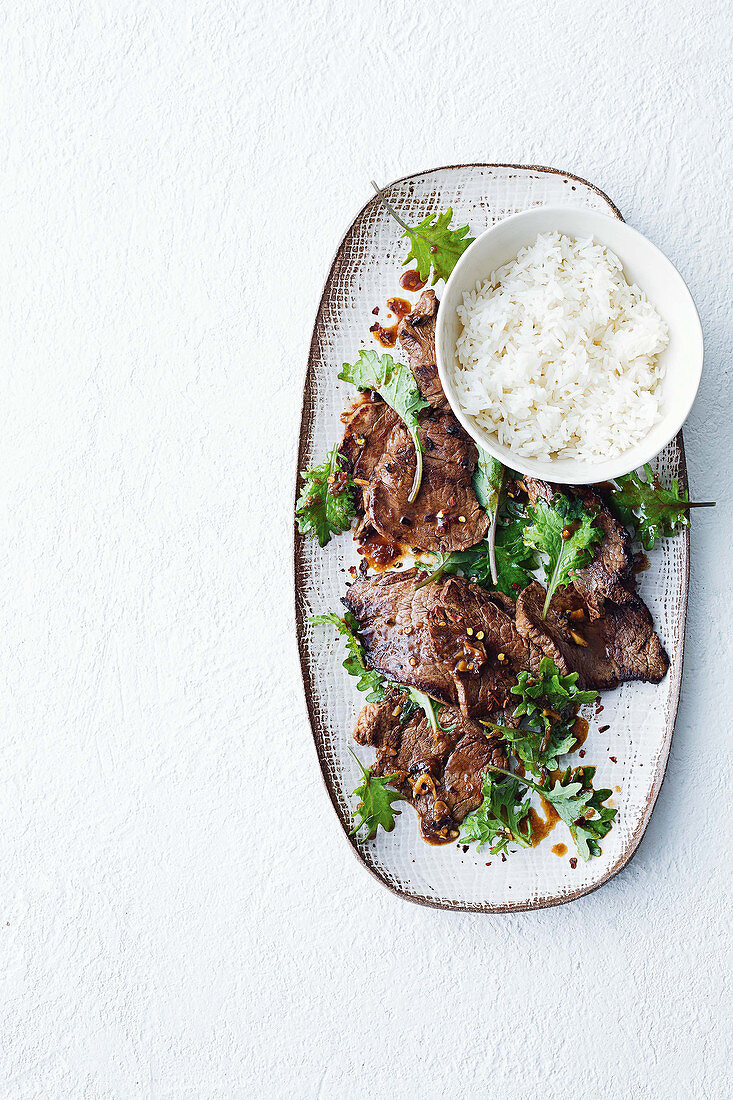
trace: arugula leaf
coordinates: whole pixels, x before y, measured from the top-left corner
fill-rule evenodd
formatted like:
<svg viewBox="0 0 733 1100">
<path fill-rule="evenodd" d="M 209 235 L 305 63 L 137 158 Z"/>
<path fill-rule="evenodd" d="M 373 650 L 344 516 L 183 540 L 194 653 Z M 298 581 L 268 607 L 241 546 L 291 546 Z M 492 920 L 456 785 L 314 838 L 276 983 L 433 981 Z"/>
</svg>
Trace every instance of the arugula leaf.
<svg viewBox="0 0 733 1100">
<path fill-rule="evenodd" d="M 515 843 L 524 848 L 531 847 L 531 822 L 529 818 L 530 800 L 521 796 L 519 779 L 513 777 L 498 779 L 489 772 L 483 776 L 483 791 L 484 799 L 481 805 L 464 819 L 458 843 L 478 841 L 477 852 L 486 844 L 490 844 L 490 853 L 495 854 L 505 851 L 509 843 Z"/>
<path fill-rule="evenodd" d="M 372 185 L 390 214 L 404 230 L 402 237 L 408 237 L 412 246 L 403 266 L 413 261 L 416 263 L 422 282 L 427 281 L 432 267 L 433 273 L 433 285 L 441 278 L 447 281 L 458 259 L 475 239 L 467 236 L 469 225 L 456 229 L 450 228 L 453 214 L 451 206 L 444 214 L 434 213 L 429 215 L 415 227 L 409 227 L 402 218 L 398 215 L 376 183 L 372 181 Z"/>
<path fill-rule="evenodd" d="M 617 814 L 617 809 L 602 805 L 613 794 L 610 789 L 594 790 L 592 784 L 596 769 L 589 767 L 567 768 L 551 790 L 542 790 L 543 796 L 555 809 L 564 823 L 568 826 L 580 856 L 586 861 L 593 856 L 598 856 L 602 853 L 598 842 L 607 835 Z"/>
<path fill-rule="evenodd" d="M 515 684 L 510 690 L 520 701 L 513 714 L 524 719 L 521 729 L 498 725 L 482 719 L 483 725 L 499 735 L 509 747 L 512 754 L 531 774 L 538 775 L 544 770 L 557 770 L 559 757 L 572 750 L 576 740 L 574 725 L 578 708 L 581 704 L 591 702 L 598 696 L 596 691 L 580 691 L 577 687 L 577 673 L 562 676 L 551 658 L 542 658 L 538 677 L 526 671 L 520 673 Z"/>
<path fill-rule="evenodd" d="M 525 718 L 525 728 L 511 731 L 506 737 L 513 753 L 530 772 L 537 774 L 542 770 L 555 770 L 558 766 L 558 758 L 571 750 L 575 743 L 574 723 L 579 706 L 593 701 L 599 696 L 595 690 L 580 691 L 577 686 L 578 673 L 562 675 L 553 661 L 546 657 L 541 660 L 537 677 L 524 670 L 518 675 L 517 682 L 509 691 L 520 699 L 513 716 Z"/>
<path fill-rule="evenodd" d="M 450 725 L 442 725 L 439 714 L 441 705 L 424 693 L 412 687 L 404 687 L 410 701 L 415 707 L 423 710 L 435 736 L 437 737 L 439 729 L 445 732 L 450 732 L 456 727 L 457 719 Z M 406 721 L 403 707 L 402 721 Z"/>
<path fill-rule="evenodd" d="M 348 610 L 342 618 L 335 611 L 312 617 L 308 620 L 314 625 L 333 625 L 345 637 L 348 654 L 343 666 L 350 675 L 358 678 L 357 690 L 368 693 L 366 697 L 368 702 L 379 701 L 385 698 L 388 682 L 380 673 L 366 665 L 363 649 L 357 635 L 358 621 Z"/>
<path fill-rule="evenodd" d="M 689 524 L 689 508 L 715 506 L 715 502 L 690 502 L 688 492 L 680 490 L 677 479 L 673 479 L 671 489 L 664 489 L 649 463 L 643 466 L 644 480 L 635 472 L 616 479 L 618 487 L 610 490 L 609 497 L 614 511 L 623 524 L 631 528 L 645 550 L 652 550 L 658 538 L 670 537 Z"/>
<path fill-rule="evenodd" d="M 528 511 L 529 523 L 524 532 L 524 542 L 547 555 L 549 560 L 544 566 L 547 583 L 547 594 L 542 614 L 544 619 L 552 596 L 558 586 L 570 583 L 572 572 L 588 563 L 592 556 L 590 548 L 601 538 L 601 532 L 594 524 L 594 518 L 584 511 L 580 499 L 558 494 L 550 504 L 539 500 Z"/>
<path fill-rule="evenodd" d="M 498 575 L 497 589 L 514 598 L 534 579 L 532 572 L 539 564 L 534 548 L 526 544 L 524 537 L 526 518 L 515 517 L 505 521 L 500 517 L 495 539 L 495 551 Z"/>
<path fill-rule="evenodd" d="M 571 715 L 554 723 L 546 722 L 542 716 L 524 723 L 520 728 L 497 724 L 485 719 L 479 719 L 480 723 L 495 734 L 502 738 L 517 761 L 531 774 L 538 776 L 544 771 L 555 771 L 558 767 L 558 758 L 572 750 L 576 740 L 573 730 L 575 716 Z"/>
<path fill-rule="evenodd" d="M 368 833 L 364 839 L 368 841 L 375 838 L 379 825 L 387 832 L 393 831 L 395 824 L 395 818 L 400 812 L 393 809 L 393 803 L 406 798 L 399 792 L 386 785 L 398 778 L 394 774 L 383 777 L 374 776 L 369 769 L 365 768 L 353 752 L 352 753 L 362 773 L 361 781 L 351 794 L 359 797 L 355 813 L 357 820 L 349 835 L 357 834 L 365 825 Z"/>
<path fill-rule="evenodd" d="M 418 433 L 418 423 L 417 414 L 423 409 L 429 407 L 429 403 L 423 399 L 410 369 L 401 363 L 396 363 L 390 354 L 379 355 L 375 350 L 360 350 L 358 363 L 344 364 L 338 377 L 357 386 L 361 390 L 375 390 L 402 418 L 413 440 L 416 453 L 416 470 L 408 501 L 414 501 L 419 490 L 422 476 L 423 452 Z"/>
<path fill-rule="evenodd" d="M 525 670 L 519 673 L 516 684 L 510 689 L 511 693 L 519 697 L 521 701 L 514 712 L 515 716 L 525 715 L 532 717 L 549 708 L 561 716 L 571 712 L 574 716 L 579 705 L 592 702 L 599 696 L 596 690 L 581 690 L 577 688 L 578 672 L 562 675 L 551 658 L 545 656 L 540 663 L 537 676 Z"/>
<path fill-rule="evenodd" d="M 601 851 L 598 841 L 607 835 L 617 814 L 617 810 L 603 805 L 614 793 L 609 789 L 594 790 L 592 784 L 596 769 L 591 766 L 566 769 L 552 788 L 536 783 L 525 776 L 517 776 L 506 770 L 493 765 L 488 765 L 492 772 L 500 773 L 513 779 L 535 791 L 554 807 L 562 821 L 568 826 L 579 854 L 586 861 L 593 856 L 599 856 Z"/>
<path fill-rule="evenodd" d="M 459 258 L 475 239 L 467 236 L 470 227 L 466 225 L 459 228 L 451 228 L 453 212 L 450 206 L 444 214 L 435 212 L 429 215 L 416 226 L 411 228 L 403 224 L 405 231 L 401 236 L 409 238 L 411 247 L 403 266 L 411 262 L 416 263 L 421 280 L 426 281 L 430 275 L 431 267 L 433 272 L 432 286 L 440 279 L 447 281 Z"/>
<path fill-rule="evenodd" d="M 335 446 L 321 465 L 301 472 L 304 482 L 295 509 L 300 533 L 317 539 L 321 548 L 328 544 L 332 534 L 339 534 L 349 529 L 356 512 L 353 496 L 354 482 L 343 470 L 345 459 Z"/>
</svg>

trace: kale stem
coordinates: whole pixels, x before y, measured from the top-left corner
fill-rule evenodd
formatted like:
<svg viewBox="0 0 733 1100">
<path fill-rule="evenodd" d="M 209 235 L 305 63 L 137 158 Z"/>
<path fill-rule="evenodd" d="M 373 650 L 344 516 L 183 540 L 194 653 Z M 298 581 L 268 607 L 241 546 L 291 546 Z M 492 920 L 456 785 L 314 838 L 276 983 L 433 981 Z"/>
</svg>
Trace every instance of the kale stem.
<svg viewBox="0 0 733 1100">
<path fill-rule="evenodd" d="M 410 227 L 404 222 L 391 205 L 386 198 L 384 193 L 374 180 L 372 180 L 371 184 L 382 202 L 391 215 L 406 232 L 411 232 Z"/>
<path fill-rule="evenodd" d="M 425 586 L 433 580 L 439 580 L 442 576 L 447 562 L 447 558 L 444 558 L 435 570 L 426 574 L 426 575 L 415 587 L 415 591 Z"/>
<path fill-rule="evenodd" d="M 485 766 L 492 771 L 498 772 L 508 777 L 515 779 L 526 786 L 528 786 L 547 799 L 551 792 L 523 776 L 518 775 L 512 772 L 494 765 L 489 764 Z M 504 727 L 494 727 L 499 730 Z M 482 722 L 482 724 L 490 724 L 488 723 Z"/>
<path fill-rule="evenodd" d="M 504 479 L 504 467 L 502 466 L 501 471 L 494 509 L 488 534 L 489 554 L 489 559 L 491 579 L 495 587 L 498 583 L 498 574 L 495 550 L 495 543 L 499 509 Z"/>
<path fill-rule="evenodd" d="M 545 619 L 550 604 L 551 598 L 557 584 L 557 577 L 559 576 L 564 559 L 567 543 L 563 542 L 558 558 L 547 588 L 547 593 L 542 612 L 542 619 Z"/>
<path fill-rule="evenodd" d="M 423 468 L 422 446 L 416 433 L 413 433 L 413 437 L 416 455 L 416 469 L 410 493 L 408 496 L 408 502 L 411 503 L 416 499 L 421 483 Z"/>
</svg>

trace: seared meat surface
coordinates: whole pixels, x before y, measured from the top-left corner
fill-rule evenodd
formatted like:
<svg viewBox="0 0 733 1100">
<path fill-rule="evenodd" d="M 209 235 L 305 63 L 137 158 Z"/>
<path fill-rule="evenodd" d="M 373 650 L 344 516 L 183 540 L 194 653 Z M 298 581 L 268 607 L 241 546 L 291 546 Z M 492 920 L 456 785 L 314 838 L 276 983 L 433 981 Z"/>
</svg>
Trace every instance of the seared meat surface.
<svg viewBox="0 0 733 1100">
<path fill-rule="evenodd" d="M 424 452 L 422 484 L 416 500 L 410 504 L 408 497 L 413 480 L 416 462 L 413 442 L 400 419 L 385 442 L 385 449 L 374 467 L 369 486 L 364 491 L 365 511 L 372 526 L 383 536 L 424 550 L 447 551 L 466 549 L 480 541 L 488 529 L 488 517 L 480 506 L 470 484 L 477 460 L 477 449 L 450 412 L 421 418 L 419 433 Z"/>
<path fill-rule="evenodd" d="M 359 744 L 375 746 L 378 755 L 371 772 L 380 776 L 395 774 L 398 778 L 393 781 L 419 812 L 423 836 L 436 844 L 456 839 L 460 822 L 481 804 L 483 777 L 489 765 L 507 768 L 507 758 L 500 740 L 486 736 L 481 726 L 462 715 L 456 708 L 445 706 L 440 709 L 440 724 L 446 727 L 435 734 L 421 710 L 402 725 L 399 710 L 406 697 L 397 691 L 383 702 L 366 704 L 358 717 L 354 735 Z"/>
<path fill-rule="evenodd" d="M 595 548 L 592 561 L 574 574 L 573 585 L 585 602 L 592 619 L 599 618 L 603 612 L 605 599 L 620 606 L 636 600 L 631 538 L 625 527 L 616 520 L 599 495 L 590 488 L 583 487 L 575 490 L 576 495 L 580 497 L 585 510 L 596 514 L 595 523 L 603 532 L 602 538 Z"/>
<path fill-rule="evenodd" d="M 501 601 L 478 586 L 454 576 L 418 587 L 422 575 L 415 570 L 402 574 L 395 572 L 355 583 L 343 601 L 360 622 L 360 636 L 369 664 L 390 680 L 419 689 L 438 701 L 457 705 L 465 717 L 480 716 L 507 705 L 511 699 L 509 692 L 519 670 L 538 671 L 542 656 L 550 657 L 562 673 L 576 671 L 584 688 L 608 689 L 628 680 L 659 681 L 667 671 L 668 658 L 654 629 L 652 618 L 643 601 L 633 595 L 622 606 L 607 602 L 600 618 L 593 618 L 580 594 L 573 587 L 562 588 L 553 596 L 546 619 L 541 618 L 546 589 L 536 580 L 521 593 L 511 615 L 506 596 Z"/>
<path fill-rule="evenodd" d="M 544 652 L 531 638 L 521 636 L 512 617 L 482 588 L 455 577 L 417 587 L 422 575 L 415 570 L 404 573 L 390 573 L 355 583 L 343 601 L 360 622 L 360 638 L 370 665 L 395 682 L 414 687 L 440 701 L 458 705 L 465 716 L 485 715 L 505 705 L 518 671 L 526 668 L 536 672 Z M 561 671 L 568 672 L 561 655 L 557 654 Z"/>
<path fill-rule="evenodd" d="M 558 650 L 567 666 L 579 674 L 579 682 L 584 688 L 608 689 L 628 680 L 659 682 L 667 671 L 669 660 L 655 631 L 651 614 L 640 598 L 631 595 L 622 606 L 607 602 L 600 618 L 591 618 L 589 609 L 577 591 L 570 587 L 563 588 L 553 595 L 546 618 L 541 619 L 546 592 L 540 582 L 533 582 L 518 596 L 516 622 L 521 633 L 547 649 L 553 646 Z"/>
<path fill-rule="evenodd" d="M 358 510 L 366 519 L 356 534 L 373 529 L 385 539 L 425 551 L 447 552 L 467 549 L 481 540 L 488 531 L 489 519 L 480 506 L 471 485 L 478 458 L 477 448 L 448 408 L 435 367 L 435 322 L 438 304 L 433 291 L 423 293 L 414 311 L 400 322 L 400 339 L 423 397 L 434 406 L 421 414 L 418 432 L 423 450 L 423 477 L 416 501 L 408 502 L 416 467 L 414 444 L 401 418 L 376 395 L 360 403 L 344 417 L 345 431 L 341 447 L 351 476 L 367 484 L 359 487 Z"/>
<path fill-rule="evenodd" d="M 375 393 L 371 398 L 365 398 L 341 416 L 345 426 L 344 434 L 340 450 L 347 460 L 347 468 L 352 477 L 367 482 L 372 476 L 374 468 L 384 452 L 386 442 L 395 426 L 401 423 L 400 416 Z M 357 504 L 362 503 L 362 495 L 361 491 L 357 495 Z"/>
<path fill-rule="evenodd" d="M 591 619 L 598 619 L 603 613 L 605 601 L 609 600 L 615 604 L 625 604 L 635 599 L 635 579 L 633 571 L 631 539 L 625 527 L 618 522 L 606 506 L 601 496 L 591 487 L 566 488 L 526 476 L 523 481 L 532 505 L 539 500 L 550 503 L 555 495 L 566 493 L 579 497 L 585 510 L 596 515 L 595 524 L 603 532 L 601 540 L 596 544 L 591 562 L 576 572 L 573 578 L 573 585 L 585 602 Z"/>
<path fill-rule="evenodd" d="M 432 288 L 423 292 L 413 311 L 400 322 L 398 328 L 398 336 L 401 346 L 406 354 L 410 368 L 417 382 L 422 395 L 435 409 L 444 409 L 448 407 L 438 374 L 436 362 L 435 343 L 436 320 L 439 303 Z"/>
</svg>

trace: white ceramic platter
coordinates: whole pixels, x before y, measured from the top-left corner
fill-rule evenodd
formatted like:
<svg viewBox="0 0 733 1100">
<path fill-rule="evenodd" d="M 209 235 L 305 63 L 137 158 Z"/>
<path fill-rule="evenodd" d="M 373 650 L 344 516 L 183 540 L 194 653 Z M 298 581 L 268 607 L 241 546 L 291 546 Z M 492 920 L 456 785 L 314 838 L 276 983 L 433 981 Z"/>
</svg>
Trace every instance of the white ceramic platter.
<svg viewBox="0 0 733 1100">
<path fill-rule="evenodd" d="M 603 712 L 591 718 L 583 763 L 597 765 L 596 786 L 612 788 L 619 815 L 599 857 L 571 867 L 574 850 L 568 831 L 561 823 L 535 849 L 514 852 L 506 860 L 452 845 L 432 848 L 421 840 L 416 813 L 405 803 L 394 831 L 367 842 L 348 840 L 361 862 L 389 888 L 410 900 L 442 908 L 494 913 L 550 906 L 572 900 L 604 884 L 629 861 L 641 840 L 661 786 L 672 739 L 681 681 L 689 564 L 689 535 L 685 533 L 660 543 L 650 555 L 651 568 L 639 576 L 640 589 L 671 659 L 668 674 L 659 686 L 630 683 L 602 695 Z M 340 414 L 355 396 L 354 389 L 336 378 L 343 362 L 352 361 L 361 347 L 377 347 L 369 331 L 377 305 L 383 320 L 388 297 L 411 297 L 398 284 L 407 247 L 387 212 L 375 197 L 359 213 L 339 248 L 324 289 L 315 324 L 306 379 L 299 451 L 299 470 L 318 462 L 341 436 Z M 335 539 L 323 550 L 295 534 L 296 623 L 307 704 L 318 758 L 329 794 L 346 835 L 351 826 L 358 767 L 348 751 L 350 745 L 367 764 L 374 753 L 356 746 L 350 734 L 363 699 L 342 667 L 343 647 L 335 632 L 308 624 L 309 616 L 340 608 L 351 565 L 360 562 L 350 533 Z M 586 181 L 551 169 L 505 165 L 461 165 L 432 170 L 399 180 L 385 189 L 388 198 L 411 225 L 433 211 L 453 207 L 455 225 L 469 224 L 473 236 L 511 214 L 541 206 L 570 206 L 621 216 L 607 197 Z M 677 477 L 687 485 L 681 433 L 655 460 L 662 478 Z M 566 843 L 568 852 L 559 858 L 551 847 Z M 439 299 L 444 284 L 435 286 Z"/>
</svg>

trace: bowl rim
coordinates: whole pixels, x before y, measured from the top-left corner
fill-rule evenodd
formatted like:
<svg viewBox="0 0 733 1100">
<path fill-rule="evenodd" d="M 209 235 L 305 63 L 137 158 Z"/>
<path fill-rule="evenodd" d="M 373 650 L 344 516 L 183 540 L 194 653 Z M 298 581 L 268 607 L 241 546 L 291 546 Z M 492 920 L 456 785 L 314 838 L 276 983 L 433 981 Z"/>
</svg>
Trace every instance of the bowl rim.
<svg viewBox="0 0 733 1100">
<path fill-rule="evenodd" d="M 704 362 L 704 338 L 699 314 L 690 290 L 680 272 L 660 248 L 640 231 L 609 211 L 582 210 L 564 206 L 542 206 L 518 212 L 502 219 L 479 234 L 458 260 L 444 287 L 436 321 L 436 364 L 440 381 L 452 412 L 475 443 L 505 465 L 509 464 L 506 456 L 495 444 L 488 433 L 477 427 L 460 406 L 442 354 L 441 328 L 448 322 L 443 304 L 455 288 L 470 257 L 485 246 L 486 239 L 507 224 L 561 215 L 612 223 L 620 231 L 643 242 L 642 247 L 654 252 L 673 279 L 677 280 L 690 306 L 689 321 L 697 347 L 695 357 L 689 361 L 686 393 L 678 414 L 668 424 L 661 442 L 650 450 L 643 452 L 639 461 L 630 466 L 627 458 L 629 450 L 615 457 L 593 465 L 570 459 L 559 460 L 575 465 L 572 475 L 553 469 L 557 460 L 538 460 L 516 455 L 512 467 L 525 474 L 560 484 L 593 484 L 622 477 L 649 462 L 676 437 L 692 409 L 700 384 Z M 637 450 L 645 444 L 643 440 L 632 449 Z M 567 234 L 569 230 L 557 230 Z"/>
</svg>

